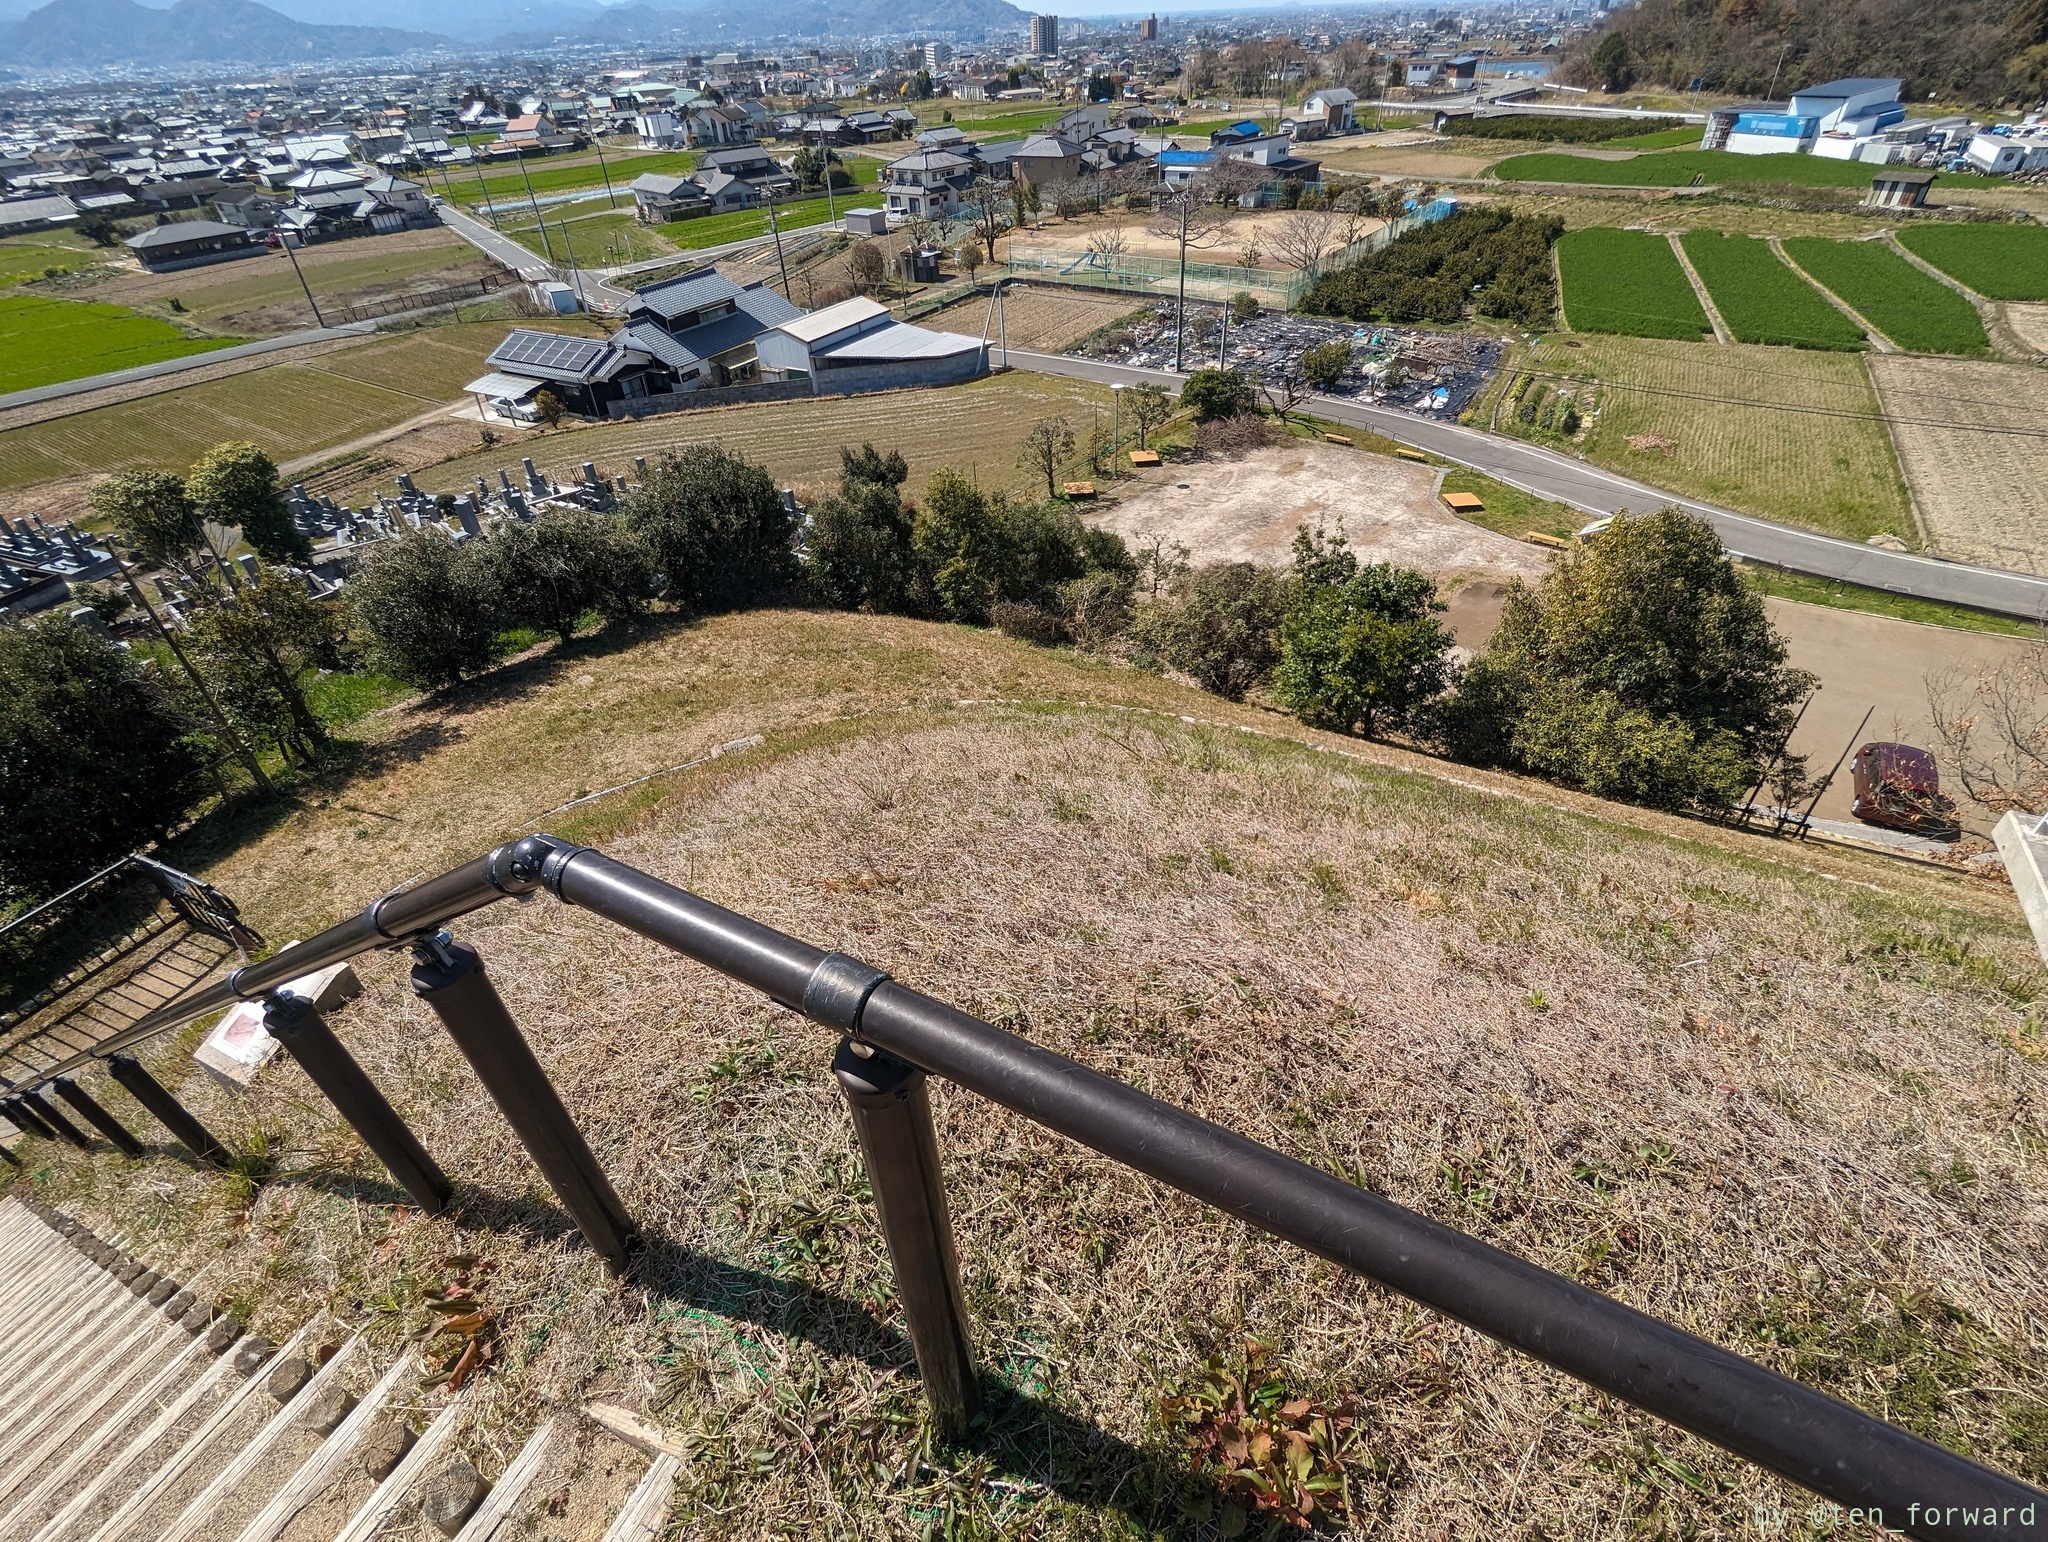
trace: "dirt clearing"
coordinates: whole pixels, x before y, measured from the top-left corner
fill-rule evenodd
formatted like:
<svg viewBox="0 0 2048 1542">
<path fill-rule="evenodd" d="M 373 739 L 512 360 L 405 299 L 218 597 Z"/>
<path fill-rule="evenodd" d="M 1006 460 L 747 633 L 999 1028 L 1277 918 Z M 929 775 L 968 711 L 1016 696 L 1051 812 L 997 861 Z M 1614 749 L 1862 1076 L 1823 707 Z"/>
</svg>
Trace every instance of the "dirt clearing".
<svg viewBox="0 0 2048 1542">
<path fill-rule="evenodd" d="M 1003 323 L 1010 346 L 1021 349 L 1056 353 L 1065 351 L 1092 332 L 1143 307 L 1138 297 L 1096 294 L 1056 287 L 1013 284 L 1005 290 Z M 985 298 L 975 297 L 921 322 L 932 329 L 979 337 L 985 333 L 993 346 L 1001 335 Z"/>
<path fill-rule="evenodd" d="M 1870 355 L 1869 364 L 1917 504 L 1934 549 L 1944 556 L 2035 573 L 2048 566 L 2048 481 L 2040 472 L 2048 447 L 2048 373 L 2020 365 L 1911 356 Z"/>
<path fill-rule="evenodd" d="M 1209 459 L 1173 465 L 1146 480 L 1145 486 L 1088 517 L 1131 540 L 1142 532 L 1160 531 L 1188 547 L 1195 562 L 1246 561 L 1281 566 L 1292 561 L 1291 544 L 1300 525 L 1343 531 L 1362 560 L 1396 562 L 1440 577 L 1539 578 L 1548 568 L 1541 550 L 1460 520 L 1441 507 L 1435 495 L 1435 473 L 1428 468 L 1355 450 L 1305 440 L 1250 451 L 1238 459 Z"/>
</svg>

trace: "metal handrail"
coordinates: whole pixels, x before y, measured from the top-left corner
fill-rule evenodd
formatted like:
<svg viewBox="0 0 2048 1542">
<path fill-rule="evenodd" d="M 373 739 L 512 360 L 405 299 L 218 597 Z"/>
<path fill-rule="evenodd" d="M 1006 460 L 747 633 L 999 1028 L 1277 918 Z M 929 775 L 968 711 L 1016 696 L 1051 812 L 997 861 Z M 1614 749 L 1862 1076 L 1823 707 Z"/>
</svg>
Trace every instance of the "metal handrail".
<svg viewBox="0 0 2048 1542">
<path fill-rule="evenodd" d="M 584 847 L 536 834 L 371 905 L 359 915 L 163 1008 L 92 1053 L 107 1056 L 238 1001 L 264 997 L 291 979 L 375 948 L 414 946 L 429 977 L 434 956 L 453 968 L 442 923 L 504 899 L 546 891 L 704 964 L 843 1035 L 835 1070 L 854 1110 L 857 1130 L 871 1170 L 900 1295 L 935 1414 L 951 1409 L 956 1427 L 972 1400 L 960 1295 L 921 1079 L 936 1074 L 1271 1234 L 1396 1291 L 1894 1530 L 1937 1541 L 2048 1537 L 2048 1495 L 1556 1274 L 1429 1219 L 890 980 L 880 971 L 796 939 Z M 599 1248 L 616 1261 L 629 1238 L 622 1232 Z M 527 1139 L 552 1178 L 574 1167 L 549 1159 Z M 602 1200 L 570 1205 L 604 1224 Z M 441 985 L 416 970 L 413 984 L 424 994 Z M 509 1117 L 520 1118 L 504 1093 L 492 1088 Z M 455 1009 L 436 1007 L 454 1031 Z"/>
</svg>

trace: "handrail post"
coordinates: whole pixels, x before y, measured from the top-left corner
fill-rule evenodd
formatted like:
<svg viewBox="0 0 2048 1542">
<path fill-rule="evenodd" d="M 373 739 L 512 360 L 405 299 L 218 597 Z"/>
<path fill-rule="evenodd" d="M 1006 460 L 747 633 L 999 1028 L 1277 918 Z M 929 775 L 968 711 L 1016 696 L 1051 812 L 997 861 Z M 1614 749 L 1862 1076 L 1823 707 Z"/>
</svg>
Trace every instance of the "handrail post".
<svg viewBox="0 0 2048 1542">
<path fill-rule="evenodd" d="M 449 1180 L 311 1003 L 281 991 L 265 998 L 265 1028 L 288 1052 L 413 1199 L 428 1214 L 440 1214 L 453 1195 Z"/>
<path fill-rule="evenodd" d="M 55 1135 L 81 1149 L 90 1149 L 91 1142 L 89 1137 L 54 1108 L 38 1092 L 26 1091 L 19 1095 L 21 1103 L 49 1126 Z"/>
<path fill-rule="evenodd" d="M 137 1159 L 145 1154 L 140 1142 L 100 1104 L 69 1078 L 57 1078 L 51 1085 L 56 1094 L 67 1102 L 125 1156 Z"/>
<path fill-rule="evenodd" d="M 108 1072 L 194 1156 L 222 1167 L 229 1166 L 231 1159 L 225 1147 L 160 1083 L 134 1057 L 116 1053 L 108 1059 Z"/>
<path fill-rule="evenodd" d="M 49 1139 L 56 1139 L 56 1133 L 26 1101 L 25 1095 L 18 1094 L 0 1103 L 0 1112 L 4 1112 L 7 1118 L 26 1133 Z"/>
<path fill-rule="evenodd" d="M 415 991 L 440 1020 L 588 1242 L 616 1274 L 625 1274 L 641 1244 L 637 1230 L 608 1178 L 488 976 L 477 952 L 440 932 L 418 945 L 410 981 Z"/>
<path fill-rule="evenodd" d="M 851 1113 L 884 1234 L 900 1301 L 937 1433 L 948 1443 L 963 1438 L 980 1402 L 968 1336 L 968 1322 L 924 1071 L 876 1051 L 862 1057 L 849 1038 L 842 1041 L 831 1066 Z"/>
</svg>

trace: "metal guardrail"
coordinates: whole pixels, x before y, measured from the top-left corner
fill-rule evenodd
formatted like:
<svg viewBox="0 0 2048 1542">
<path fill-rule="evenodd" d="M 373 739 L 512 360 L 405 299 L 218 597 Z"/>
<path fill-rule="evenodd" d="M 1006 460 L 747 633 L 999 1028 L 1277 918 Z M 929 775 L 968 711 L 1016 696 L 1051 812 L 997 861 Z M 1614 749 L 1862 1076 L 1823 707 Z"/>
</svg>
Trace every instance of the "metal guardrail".
<svg viewBox="0 0 2048 1542">
<path fill-rule="evenodd" d="M 376 948 L 412 948 L 414 988 L 449 1031 L 593 1248 L 623 1273 L 639 1245 L 633 1224 L 473 953 L 451 939 L 444 923 L 504 899 L 548 891 L 751 987 L 841 1036 L 833 1064 L 866 1161 L 907 1325 L 938 1431 L 958 1436 L 978 1406 L 970 1339 L 925 1081 L 936 1074 L 1266 1232 L 1400 1293 L 1855 1511 L 1858 1519 L 1933 1542 L 2048 1538 L 2048 1495 L 1582 1286 L 1254 1142 L 902 985 L 852 957 L 822 950 L 583 847 L 535 834 L 373 904 L 356 917 L 163 1008 L 86 1058 L 112 1056 L 124 1085 L 141 1069 L 121 1051 L 241 1000 L 265 999 L 270 1028 L 425 1208 L 437 1212 L 450 1198 L 446 1180 L 310 1005 L 277 992 L 289 980 Z"/>
</svg>

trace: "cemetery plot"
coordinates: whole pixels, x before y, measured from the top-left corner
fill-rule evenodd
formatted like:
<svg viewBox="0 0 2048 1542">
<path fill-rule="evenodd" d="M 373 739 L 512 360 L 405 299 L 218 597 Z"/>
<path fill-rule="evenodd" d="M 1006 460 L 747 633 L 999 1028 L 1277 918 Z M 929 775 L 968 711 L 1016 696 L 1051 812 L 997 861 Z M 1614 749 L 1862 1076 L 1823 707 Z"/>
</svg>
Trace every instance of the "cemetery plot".
<svg viewBox="0 0 2048 1542">
<path fill-rule="evenodd" d="M 1985 297 L 2008 301 L 2048 301 L 2048 229 L 2036 224 L 1928 224 L 1909 226 L 1898 233 L 1897 240 L 1914 255 Z"/>
<path fill-rule="evenodd" d="M 1922 272 L 1883 243 L 1874 240 L 1840 242 L 1808 237 L 1793 237 L 1782 242 L 1786 253 L 1804 270 L 1904 350 L 1930 353 L 1983 354 L 1989 342 L 1975 306 L 1966 298 Z"/>
<path fill-rule="evenodd" d="M 191 338 L 174 326 L 114 305 L 16 295 L 0 297 L 0 392 L 21 390 L 227 347 L 238 338 Z"/>
<path fill-rule="evenodd" d="M 1682 237 L 1685 254 L 1704 283 L 1729 330 L 1739 342 L 1857 351 L 1866 345 L 1860 329 L 1778 257 L 1762 239 L 1697 230 Z"/>
<path fill-rule="evenodd" d="M 1712 329 L 1690 283 L 1664 236 L 1602 227 L 1568 233 L 1556 245 L 1566 323 L 1572 330 L 1651 338 L 1697 340 Z"/>
</svg>

